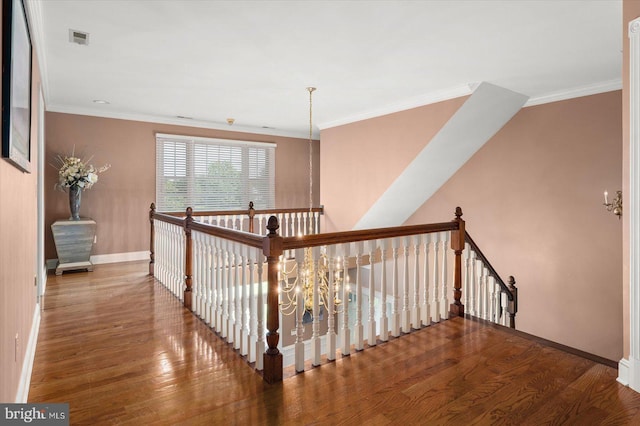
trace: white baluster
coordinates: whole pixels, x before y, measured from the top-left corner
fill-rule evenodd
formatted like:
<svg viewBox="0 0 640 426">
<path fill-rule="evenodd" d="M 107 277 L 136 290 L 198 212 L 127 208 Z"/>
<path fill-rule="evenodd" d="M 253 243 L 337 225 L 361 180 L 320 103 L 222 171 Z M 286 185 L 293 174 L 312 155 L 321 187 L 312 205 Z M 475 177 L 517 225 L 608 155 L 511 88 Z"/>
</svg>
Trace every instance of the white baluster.
<svg viewBox="0 0 640 426">
<path fill-rule="evenodd" d="M 176 246 L 175 241 L 175 233 L 173 229 L 173 225 L 168 225 L 167 233 L 168 239 L 167 261 L 168 269 L 168 281 L 166 285 L 170 292 L 175 296 L 176 268 L 176 258 L 178 254 L 175 249 Z"/>
<path fill-rule="evenodd" d="M 488 276 L 488 291 L 489 295 L 488 300 L 489 307 L 488 312 L 488 320 L 492 322 L 496 322 L 495 319 L 496 308 L 495 299 L 495 280 L 493 276 Z"/>
<path fill-rule="evenodd" d="M 241 355 L 245 356 L 248 354 L 249 346 L 249 327 L 248 320 L 249 322 L 247 286 L 248 285 L 247 278 L 247 262 L 249 247 L 243 244 L 241 254 L 241 275 L 242 273 L 241 282 L 241 316 L 240 320 L 241 330 L 240 335 L 241 345 L 240 349 Z"/>
<path fill-rule="evenodd" d="M 482 272 L 480 286 L 480 318 L 487 320 L 486 319 L 488 318 L 487 313 L 487 270 L 481 262 L 480 265 Z"/>
<path fill-rule="evenodd" d="M 349 315 L 348 311 L 349 307 L 349 294 L 350 286 L 348 280 L 348 268 L 349 244 L 343 244 L 338 247 L 342 253 L 343 261 L 343 278 L 344 284 L 342 288 L 343 295 L 342 296 L 343 306 L 342 315 L 342 321 L 340 333 L 341 351 L 343 356 L 350 354 L 350 342 Z"/>
<path fill-rule="evenodd" d="M 206 300 L 205 305 L 206 317 L 206 323 L 211 326 L 213 321 L 212 311 L 213 301 L 213 280 L 212 273 L 213 263 L 211 247 L 211 237 L 208 235 L 204 235 L 204 250 L 205 259 L 204 263 L 205 269 L 205 274 L 204 276 L 206 288 L 205 292 Z"/>
<path fill-rule="evenodd" d="M 469 257 L 467 260 L 467 271 L 469 286 L 469 298 L 468 311 L 471 316 L 477 316 L 476 309 L 477 291 L 476 268 L 476 254 L 474 250 L 470 249 L 469 252 Z"/>
<path fill-rule="evenodd" d="M 362 266 L 362 262 L 363 242 L 357 242 L 352 244 L 352 248 L 355 250 L 356 258 L 356 320 L 354 326 L 354 339 L 355 349 L 359 351 L 364 349 L 364 330 L 362 322 L 362 272 L 361 274 Z"/>
<path fill-rule="evenodd" d="M 289 231 L 289 225 L 288 221 L 289 213 L 286 212 L 282 214 L 282 222 L 279 222 L 280 228 L 280 235 L 284 237 L 286 237 L 290 236 Z"/>
<path fill-rule="evenodd" d="M 500 324 L 501 316 L 501 294 L 500 287 L 496 280 L 494 279 L 494 314 L 494 321 L 498 324 Z"/>
<path fill-rule="evenodd" d="M 471 286 L 469 280 L 469 276 L 467 268 L 468 263 L 470 255 L 470 247 L 468 243 L 465 243 L 464 249 L 462 255 L 462 263 L 463 275 L 462 279 L 463 281 L 462 298 L 462 302 L 465 307 L 467 312 L 469 311 L 469 295 Z"/>
<path fill-rule="evenodd" d="M 186 288 L 186 284 L 185 280 L 186 276 L 185 264 L 186 254 L 186 237 L 183 228 L 180 228 L 179 233 L 180 237 L 179 242 L 180 258 L 179 256 L 180 262 L 180 278 L 179 282 L 180 282 L 179 290 L 180 298 L 181 302 L 184 302 L 184 291 Z"/>
<path fill-rule="evenodd" d="M 199 315 L 206 323 L 206 271 L 205 267 L 206 255 L 204 240 L 206 235 L 201 233 L 196 233 L 198 238 L 198 242 L 197 259 L 196 259 L 198 275 L 197 283 L 198 291 L 198 303 Z"/>
<path fill-rule="evenodd" d="M 242 325 L 242 298 L 241 294 L 242 288 L 242 275 L 243 261 L 241 255 L 241 249 L 239 243 L 234 243 L 235 251 L 235 259 L 234 263 L 235 273 L 234 285 L 235 293 L 235 302 L 234 323 L 235 325 L 234 348 L 239 351 L 241 347 Z"/>
<path fill-rule="evenodd" d="M 248 323 L 249 329 L 249 362 L 256 362 L 257 332 L 257 307 L 256 286 L 255 267 L 259 254 L 258 249 L 253 248 L 249 248 L 248 251 L 249 279 L 249 319 Z M 258 252 L 258 257 L 256 257 L 256 252 Z"/>
<path fill-rule="evenodd" d="M 433 238 L 434 246 L 433 288 L 432 311 L 432 320 L 435 322 L 440 322 L 441 318 L 440 301 L 438 294 L 439 290 L 440 283 L 439 268 L 439 259 L 438 257 L 440 244 L 440 233 L 436 233 Z"/>
<path fill-rule="evenodd" d="M 392 301 L 391 324 L 391 332 L 392 336 L 396 337 L 400 335 L 400 323 L 399 300 L 398 266 L 398 258 L 399 242 L 397 238 L 393 238 L 392 241 L 393 273 L 392 278 Z"/>
<path fill-rule="evenodd" d="M 173 261 L 173 277 L 172 290 L 173 294 L 180 298 L 179 289 L 181 285 L 180 262 L 182 258 L 181 248 L 179 243 L 180 239 L 180 234 L 176 231 L 177 227 L 173 225 L 173 253 L 172 257 Z"/>
<path fill-rule="evenodd" d="M 222 324 L 221 336 L 228 342 L 229 322 L 229 268 L 230 262 L 228 249 L 226 240 L 223 240 L 221 245 L 222 251 L 222 300 L 222 315 L 223 319 Z"/>
<path fill-rule="evenodd" d="M 326 337 L 327 347 L 327 359 L 330 361 L 336 359 L 336 348 L 335 315 L 336 311 L 335 300 L 336 296 L 335 291 L 336 280 L 335 279 L 336 272 L 335 268 L 336 264 L 335 251 L 335 246 L 331 245 L 326 247 L 326 251 L 328 262 L 328 284 L 329 288 L 328 295 L 327 324 L 328 328 Z"/>
<path fill-rule="evenodd" d="M 302 235 L 306 235 L 307 231 L 302 222 L 301 214 L 299 211 L 297 214 L 296 212 L 297 226 L 298 234 Z"/>
<path fill-rule="evenodd" d="M 206 265 L 207 258 L 206 247 L 206 241 L 207 235 L 200 232 L 199 239 L 199 248 L 200 246 L 199 255 L 199 265 L 200 299 L 200 306 L 201 316 L 203 321 L 207 322 L 207 296 Z"/>
<path fill-rule="evenodd" d="M 508 315 L 508 314 L 507 310 L 509 301 L 506 293 L 501 291 L 500 293 L 501 307 L 502 316 L 501 319 L 501 324 L 504 326 L 509 326 Z"/>
<path fill-rule="evenodd" d="M 172 290 L 173 280 L 173 271 L 172 250 L 173 246 L 172 241 L 173 236 L 170 231 L 169 224 L 164 223 L 164 256 L 164 273 L 163 284 L 167 290 L 173 294 Z"/>
<path fill-rule="evenodd" d="M 217 277 L 216 304 L 217 302 L 216 317 L 216 330 L 221 336 L 224 329 L 224 302 L 225 296 L 224 289 L 225 255 L 222 244 L 223 244 L 223 240 L 219 238 L 216 238 L 217 264 L 217 268 L 216 273 Z"/>
<path fill-rule="evenodd" d="M 297 264 L 297 271 L 298 275 L 297 279 L 295 292 L 296 302 L 296 309 L 295 313 L 296 321 L 296 341 L 294 346 L 295 354 L 295 368 L 296 372 L 300 372 L 304 371 L 305 355 L 303 316 L 305 311 L 305 307 L 301 285 L 303 279 L 302 272 L 304 269 L 304 249 L 295 249 L 295 256 Z"/>
<path fill-rule="evenodd" d="M 321 354 L 320 325 L 320 308 L 319 277 L 317 272 L 320 268 L 320 247 L 314 247 L 311 249 L 314 268 L 314 273 L 311 278 L 313 286 L 313 311 L 311 347 L 312 353 L 312 366 L 318 366 L 321 362 Z"/>
<path fill-rule="evenodd" d="M 431 240 L 431 234 L 422 234 L 422 241 L 424 245 L 423 268 L 423 297 L 422 304 L 420 308 L 421 320 L 422 325 L 427 326 L 431 325 L 431 312 L 429 298 L 429 247 Z"/>
<path fill-rule="evenodd" d="M 258 371 L 263 369 L 263 356 L 265 349 L 264 305 L 263 270 L 263 257 L 259 250 L 256 250 L 258 254 L 257 259 L 258 286 L 257 293 L 257 308 L 256 313 L 257 317 L 256 334 L 257 332 L 256 355 L 255 367 Z"/>
<path fill-rule="evenodd" d="M 158 221 L 158 228 L 161 229 L 162 236 L 161 241 L 161 260 L 162 258 L 161 265 L 162 265 L 161 270 L 161 281 L 164 287 L 167 288 L 168 280 L 167 282 L 168 277 L 167 268 L 167 252 L 168 236 L 167 236 L 165 223 Z"/>
<path fill-rule="evenodd" d="M 403 245 L 403 289 L 401 321 L 401 328 L 402 332 L 407 333 L 411 331 L 410 318 L 411 320 L 411 313 L 409 305 L 409 295 L 410 291 L 409 286 L 409 255 L 410 237 L 405 237 L 402 239 Z"/>
<path fill-rule="evenodd" d="M 294 214 L 290 213 L 287 213 L 288 226 L 288 236 L 296 236 Z"/>
<path fill-rule="evenodd" d="M 195 314 L 202 319 L 203 315 L 203 312 L 201 308 L 202 299 L 200 285 L 201 250 L 200 249 L 199 233 L 192 231 L 192 245 L 193 249 L 192 254 L 193 258 L 192 260 L 193 264 L 192 275 L 192 306 Z"/>
<path fill-rule="evenodd" d="M 448 244 L 450 233 L 448 232 L 442 232 L 442 269 L 441 271 L 442 275 L 441 282 L 442 287 L 441 298 L 441 317 L 447 319 L 449 316 L 448 288 L 447 287 L 447 274 L 448 270 L 447 266 L 448 248 Z"/>
<path fill-rule="evenodd" d="M 375 307 L 375 295 L 376 293 L 374 273 L 375 269 L 375 262 L 376 240 L 366 241 L 369 254 L 369 264 L 370 268 L 369 273 L 369 306 L 367 330 L 367 340 L 370 347 L 376 345 L 376 334 Z"/>
<path fill-rule="evenodd" d="M 316 224 L 315 229 L 315 233 L 318 234 L 320 233 L 320 216 L 319 212 L 314 212 L 315 222 Z"/>
<path fill-rule="evenodd" d="M 380 305 L 381 307 L 380 330 L 380 340 L 384 342 L 388 341 L 389 333 L 389 322 L 387 314 L 387 283 L 386 268 L 389 239 L 385 239 L 381 240 L 377 240 L 381 250 L 381 301 Z"/>
<path fill-rule="evenodd" d="M 419 329 L 421 324 L 420 317 L 419 297 L 420 281 L 420 276 L 419 272 L 420 268 L 420 235 L 413 235 L 414 258 L 413 291 L 413 303 L 411 311 L 411 322 L 414 329 Z"/>
</svg>

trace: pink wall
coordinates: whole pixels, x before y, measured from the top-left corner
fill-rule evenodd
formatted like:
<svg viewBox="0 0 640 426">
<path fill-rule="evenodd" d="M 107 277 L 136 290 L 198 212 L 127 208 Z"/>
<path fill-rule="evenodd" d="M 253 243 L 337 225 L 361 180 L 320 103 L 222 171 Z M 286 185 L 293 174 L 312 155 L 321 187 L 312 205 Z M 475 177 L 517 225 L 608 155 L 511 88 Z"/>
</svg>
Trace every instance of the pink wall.
<svg viewBox="0 0 640 426">
<path fill-rule="evenodd" d="M 350 230 L 382 193 L 406 167 L 465 101 L 467 97 L 463 97 L 359 122 L 323 130 L 321 140 L 321 202 L 325 206 L 324 229 L 329 232 Z"/>
<path fill-rule="evenodd" d="M 520 311 L 518 315 L 518 329 L 617 361 L 622 353 L 622 256 L 621 223 L 602 206 L 602 191 L 607 188 L 611 194 L 622 185 L 621 92 L 612 92 L 523 109 L 461 168 L 449 181 L 408 220 L 409 224 L 451 220 L 455 206 L 462 206 L 469 231 L 502 276 L 515 275 L 520 291 Z M 322 203 L 326 205 L 327 222 L 348 229 L 375 200 L 429 138 L 424 135 L 433 133 L 433 122 L 427 124 L 418 111 L 412 110 L 323 131 L 321 140 L 322 158 Z M 432 106 L 430 114 L 437 110 L 442 123 L 454 112 L 457 102 L 451 101 Z M 348 220 L 341 220 L 333 206 L 347 205 L 352 212 Z M 370 153 L 385 152 L 387 166 Z M 343 174 L 334 164 L 348 164 L 352 166 Z M 402 137 L 393 137 L 396 129 L 402 129 Z M 328 168 L 334 171 L 331 176 L 324 173 Z M 363 189 L 367 196 L 355 195 Z M 356 190 L 349 191 L 354 180 Z"/>
<path fill-rule="evenodd" d="M 98 166 L 109 162 L 112 168 L 99 176 L 99 180 L 93 187 L 82 194 L 81 215 L 95 219 L 98 225 L 97 240 L 92 254 L 106 254 L 132 252 L 148 250 L 149 238 L 148 210 L 155 197 L 155 133 L 162 133 L 276 143 L 276 207 L 307 207 L 309 194 L 308 178 L 309 166 L 308 140 L 265 135 L 261 135 L 142 122 L 49 112 L 46 116 L 46 161 L 52 164 L 56 155 L 70 153 L 75 146 L 76 154 L 93 156 L 92 164 Z M 45 258 L 57 258 L 49 226 L 57 219 L 69 217 L 68 197 L 66 193 L 52 190 L 58 176 L 54 167 L 47 167 L 45 179 L 45 198 L 46 207 L 45 218 L 46 239 Z M 319 144 L 315 140 L 314 145 L 314 191 L 315 205 L 319 204 Z"/>
<path fill-rule="evenodd" d="M 5 160 L 0 160 L 0 191 L 2 198 L 0 207 L 0 402 L 15 402 L 29 337 L 36 307 L 36 288 L 33 283 L 36 272 L 37 244 L 37 202 L 36 193 L 38 173 L 37 166 L 37 144 L 40 77 L 37 59 L 34 54 L 33 61 L 31 120 L 31 173 L 24 173 Z M 16 358 L 15 345 L 15 336 L 18 335 L 18 349 Z"/>
</svg>

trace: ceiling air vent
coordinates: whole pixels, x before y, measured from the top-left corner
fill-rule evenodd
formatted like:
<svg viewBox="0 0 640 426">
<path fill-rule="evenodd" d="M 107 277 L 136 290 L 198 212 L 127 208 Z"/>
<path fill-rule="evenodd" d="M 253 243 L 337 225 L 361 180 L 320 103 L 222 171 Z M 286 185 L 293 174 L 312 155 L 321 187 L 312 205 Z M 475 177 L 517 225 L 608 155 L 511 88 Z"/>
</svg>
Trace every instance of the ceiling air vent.
<svg viewBox="0 0 640 426">
<path fill-rule="evenodd" d="M 88 45 L 89 41 L 89 33 L 84 32 L 75 30 L 69 29 L 69 42 L 74 43 L 76 43 L 82 45 Z"/>
</svg>

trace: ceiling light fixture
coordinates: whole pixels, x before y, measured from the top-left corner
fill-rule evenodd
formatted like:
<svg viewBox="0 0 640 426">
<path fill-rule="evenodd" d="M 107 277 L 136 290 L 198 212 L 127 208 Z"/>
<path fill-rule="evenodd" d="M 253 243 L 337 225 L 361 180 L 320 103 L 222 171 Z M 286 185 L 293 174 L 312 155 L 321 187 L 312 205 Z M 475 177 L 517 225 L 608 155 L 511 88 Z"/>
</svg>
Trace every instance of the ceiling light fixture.
<svg viewBox="0 0 640 426">
<path fill-rule="evenodd" d="M 226 120 L 228 124 L 229 125 L 233 125 L 235 121 L 235 119 L 233 118 L 227 118 Z"/>
<path fill-rule="evenodd" d="M 287 316 L 296 312 L 301 323 L 313 318 L 314 313 L 318 313 L 324 310 L 330 315 L 337 313 L 342 304 L 339 295 L 340 287 L 344 280 L 348 290 L 348 276 L 342 276 L 343 266 L 341 259 L 329 259 L 323 246 L 320 251 L 319 258 L 314 260 L 313 247 L 305 247 L 304 252 L 304 258 L 299 265 L 295 264 L 287 271 L 287 260 L 282 256 L 278 266 L 279 280 L 282 284 L 280 288 L 280 311 Z M 309 201 L 310 213 L 313 211 L 313 153 L 312 94 L 317 88 L 308 87 L 309 97 Z M 333 277 L 329 276 L 330 262 L 335 262 Z M 310 216 L 308 234 L 313 233 L 312 213 Z M 297 273 L 293 273 L 297 268 Z"/>
</svg>

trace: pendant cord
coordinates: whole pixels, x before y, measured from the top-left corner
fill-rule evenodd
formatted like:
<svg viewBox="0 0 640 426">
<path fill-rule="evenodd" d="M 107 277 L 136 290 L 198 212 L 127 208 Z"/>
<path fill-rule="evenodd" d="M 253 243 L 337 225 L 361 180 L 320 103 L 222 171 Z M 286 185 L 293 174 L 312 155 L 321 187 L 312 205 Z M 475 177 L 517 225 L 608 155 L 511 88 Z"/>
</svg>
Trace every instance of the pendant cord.
<svg viewBox="0 0 640 426">
<path fill-rule="evenodd" d="M 309 234 L 313 233 L 313 222 L 311 219 L 313 216 L 313 91 L 317 89 L 314 87 L 306 87 L 309 92 Z"/>
<path fill-rule="evenodd" d="M 313 87 L 308 87 L 307 89 L 309 92 L 309 199 L 310 215 L 312 214 L 313 204 L 313 157 L 312 136 L 313 138 L 312 129 L 312 93 L 317 89 Z M 309 226 L 311 233 L 312 229 L 311 220 Z"/>
</svg>

